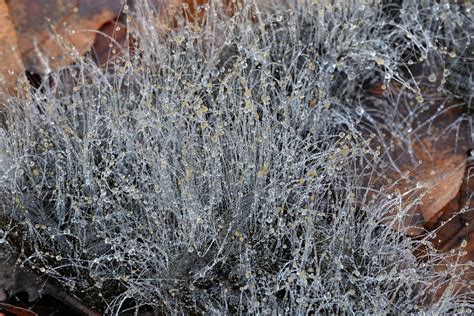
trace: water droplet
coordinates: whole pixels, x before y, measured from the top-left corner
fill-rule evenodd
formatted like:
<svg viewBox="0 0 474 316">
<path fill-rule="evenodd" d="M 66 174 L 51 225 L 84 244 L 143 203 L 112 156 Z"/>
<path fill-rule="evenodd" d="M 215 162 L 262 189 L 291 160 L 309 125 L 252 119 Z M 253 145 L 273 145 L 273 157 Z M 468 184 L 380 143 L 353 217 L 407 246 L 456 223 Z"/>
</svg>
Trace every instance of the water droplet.
<svg viewBox="0 0 474 316">
<path fill-rule="evenodd" d="M 428 77 L 429 82 L 433 83 L 436 82 L 437 78 L 435 73 L 431 73 Z"/>
<path fill-rule="evenodd" d="M 213 67 L 215 68 L 212 68 L 211 72 L 211 76 L 214 77 L 215 77 L 219 76 L 219 69 L 217 67 Z"/>
<path fill-rule="evenodd" d="M 361 116 L 363 115 L 365 111 L 363 107 L 359 106 L 357 107 L 356 108 L 356 114 Z"/>
<path fill-rule="evenodd" d="M 347 72 L 347 76 L 348 80 L 352 81 L 356 79 L 356 74 L 353 72 Z"/>
</svg>

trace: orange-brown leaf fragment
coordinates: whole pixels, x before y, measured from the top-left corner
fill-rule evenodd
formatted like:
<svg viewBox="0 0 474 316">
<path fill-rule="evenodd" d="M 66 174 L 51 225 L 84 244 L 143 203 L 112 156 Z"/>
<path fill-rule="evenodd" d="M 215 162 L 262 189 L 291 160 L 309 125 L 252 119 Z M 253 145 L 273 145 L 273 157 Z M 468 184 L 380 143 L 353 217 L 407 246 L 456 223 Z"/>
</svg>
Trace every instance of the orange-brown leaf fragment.
<svg viewBox="0 0 474 316">
<path fill-rule="evenodd" d="M 30 310 L 12 305 L 4 303 L 0 303 L 0 315 L 4 312 L 8 314 L 6 315 L 19 316 L 38 316 L 38 314 Z"/>
<path fill-rule="evenodd" d="M 120 54 L 122 48 L 127 46 L 127 30 L 126 26 L 120 23 L 111 22 L 107 22 L 99 29 L 99 33 L 95 39 L 92 52 L 92 56 L 98 65 L 103 66 L 107 65 L 113 58 Z M 113 66 L 111 62 L 110 64 L 111 68 Z"/>
<path fill-rule="evenodd" d="M 0 85 L 5 92 L 10 93 L 14 93 L 14 90 L 17 86 L 17 81 L 22 78 L 24 74 L 24 70 L 18 48 L 17 34 L 10 18 L 8 6 L 4 0 L 0 0 L 0 61 L 1 59 L 0 68 Z"/>
<path fill-rule="evenodd" d="M 393 179 L 396 181 L 391 190 L 394 192 L 401 192 L 403 196 L 403 208 L 409 208 L 409 212 L 403 217 L 403 221 L 393 227 L 398 230 L 403 228 L 408 235 L 413 236 L 417 236 L 427 229 L 436 225 L 436 221 L 441 217 L 452 200 L 459 196 L 460 189 L 463 182 L 466 165 L 466 159 L 464 155 L 454 154 L 450 154 L 446 152 L 434 150 L 429 144 L 424 147 L 413 145 L 413 148 L 416 160 L 423 161 L 420 165 L 416 166 L 407 161 L 401 166 L 402 173 L 388 174 L 389 178 Z M 390 213 L 391 217 L 397 215 Z M 451 210 L 455 212 L 459 210 Z"/>
<path fill-rule="evenodd" d="M 76 56 L 70 53 L 73 48 L 80 56 L 90 49 L 96 36 L 96 32 L 103 24 L 116 18 L 120 13 L 122 6 L 122 1 L 116 0 L 105 0 L 101 1 L 91 0 L 16 0 L 8 2 L 11 17 L 18 34 L 18 42 L 24 65 L 29 70 L 39 73 L 44 73 L 48 70 L 67 65 L 75 61 Z"/>
<path fill-rule="evenodd" d="M 429 222 L 436 221 L 441 215 L 441 210 L 453 199 L 454 199 L 460 190 L 464 175 L 466 166 L 466 158 L 462 155 L 449 155 L 451 156 L 440 157 L 437 159 L 429 162 L 425 162 L 418 173 L 418 181 L 425 186 L 425 192 L 422 201 L 421 209 L 425 222 Z"/>
</svg>

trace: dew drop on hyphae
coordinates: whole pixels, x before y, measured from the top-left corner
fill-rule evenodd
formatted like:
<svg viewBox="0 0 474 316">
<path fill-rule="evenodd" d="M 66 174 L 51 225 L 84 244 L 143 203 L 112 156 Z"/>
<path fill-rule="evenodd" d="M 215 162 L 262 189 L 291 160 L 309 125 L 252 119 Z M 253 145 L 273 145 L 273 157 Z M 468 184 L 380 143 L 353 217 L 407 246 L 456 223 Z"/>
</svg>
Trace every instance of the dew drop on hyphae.
<svg viewBox="0 0 474 316">
<path fill-rule="evenodd" d="M 432 73 L 428 76 L 429 83 L 430 82 L 432 83 L 436 82 L 437 76 L 436 78 L 436 74 Z"/>
</svg>

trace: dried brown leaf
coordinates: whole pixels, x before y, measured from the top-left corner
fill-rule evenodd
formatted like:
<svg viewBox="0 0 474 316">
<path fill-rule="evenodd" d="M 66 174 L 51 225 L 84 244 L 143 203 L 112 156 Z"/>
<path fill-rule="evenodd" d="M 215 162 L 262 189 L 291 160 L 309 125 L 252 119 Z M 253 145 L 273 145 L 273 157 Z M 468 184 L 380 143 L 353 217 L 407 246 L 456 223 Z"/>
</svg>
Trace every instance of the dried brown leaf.
<svg viewBox="0 0 474 316">
<path fill-rule="evenodd" d="M 120 23 L 111 22 L 107 22 L 99 29 L 99 33 L 95 39 L 93 46 L 93 50 L 92 55 L 97 64 L 103 66 L 107 65 L 112 67 L 113 63 L 108 63 L 123 51 L 122 50 L 127 44 L 127 30 L 126 26 Z"/>
<path fill-rule="evenodd" d="M 94 0 L 18 0 L 8 2 L 11 18 L 17 31 L 19 48 L 25 67 L 39 73 L 45 73 L 48 68 L 52 69 L 72 63 L 76 59 L 67 48 L 74 48 L 80 56 L 90 49 L 96 36 L 96 31 L 105 23 L 114 19 L 120 14 L 122 1 L 112 0 L 105 0 L 98 2 Z"/>
<path fill-rule="evenodd" d="M 19 52 L 18 46 L 18 42 L 15 30 L 9 14 L 9 10 L 5 0 L 0 0 L 0 61 L 1 59 L 0 68 L 0 85 L 5 89 L 7 93 L 14 93 L 18 83 L 18 80 L 24 79 L 24 69 Z"/>
<path fill-rule="evenodd" d="M 466 166 L 466 158 L 462 155 L 443 155 L 442 153 L 434 152 L 437 157 L 431 161 L 424 161 L 417 172 L 416 176 L 418 183 L 424 186 L 424 195 L 422 199 L 421 211 L 423 215 L 425 222 L 429 222 L 436 221 L 441 215 L 441 210 L 452 200 L 456 197 L 460 190 L 464 175 Z"/>
<path fill-rule="evenodd" d="M 401 167 L 402 173 L 391 173 L 388 177 L 396 181 L 392 187 L 392 191 L 401 193 L 404 196 L 403 201 L 404 208 L 410 207 L 410 211 L 403 219 L 403 223 L 397 222 L 394 227 L 396 230 L 404 229 L 407 234 L 411 236 L 416 236 L 435 226 L 437 221 L 447 209 L 450 204 L 459 194 L 461 186 L 463 182 L 466 165 L 466 159 L 464 155 L 454 154 L 438 151 L 428 147 L 422 148 L 414 145 L 415 158 L 423 162 L 417 166 L 407 163 Z M 390 218 L 396 214 L 389 214 Z M 418 206 L 412 204 L 417 202 Z"/>
<path fill-rule="evenodd" d="M 6 312 L 8 316 L 9 315 L 16 316 L 38 316 L 38 314 L 30 310 L 9 304 L 4 303 L 0 303 L 0 312 Z"/>
</svg>

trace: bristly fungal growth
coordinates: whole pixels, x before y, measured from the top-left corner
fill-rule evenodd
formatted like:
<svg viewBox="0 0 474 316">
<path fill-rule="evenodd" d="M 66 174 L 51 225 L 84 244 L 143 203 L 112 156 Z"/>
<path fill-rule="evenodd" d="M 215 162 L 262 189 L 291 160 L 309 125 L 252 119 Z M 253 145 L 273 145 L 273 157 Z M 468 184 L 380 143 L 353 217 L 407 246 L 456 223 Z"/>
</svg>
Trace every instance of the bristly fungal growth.
<svg viewBox="0 0 474 316">
<path fill-rule="evenodd" d="M 47 277 L 92 306 L 112 314 L 128 309 L 170 313 L 314 314 L 365 313 L 455 313 L 473 308 L 472 291 L 453 290 L 449 285 L 469 263 L 452 264 L 443 270 L 437 268 L 445 255 L 434 251 L 422 257 L 414 255 L 421 246 L 432 247 L 428 235 L 412 239 L 394 225 L 407 225 L 403 217 L 424 200 L 416 185 L 406 192 L 393 192 L 388 174 L 400 172 L 400 155 L 417 162 L 410 145 L 421 137 L 435 141 L 433 119 L 454 108 L 464 113 L 470 100 L 451 90 L 460 63 L 453 62 L 472 45 L 472 8 L 468 1 L 393 1 L 387 0 L 281 1 L 247 2 L 230 18 L 224 6 L 216 2 L 206 4 L 203 24 L 186 24 L 165 34 L 157 30 L 156 15 L 147 4 L 131 10 L 128 29 L 138 45 L 131 56 L 125 48 L 112 71 L 105 71 L 86 58 L 68 68 L 52 73 L 27 100 L 11 99 L 4 111 L 8 127 L 0 133 L 5 151 L 1 153 L 0 190 L 0 241 L 18 249 L 17 265 Z M 445 130 L 460 130 L 472 122 L 472 117 L 464 115 Z M 377 85 L 383 98 L 368 92 Z M 417 79 L 428 71 L 426 83 Z M 402 175 L 395 181 L 410 181 Z M 438 296 L 440 287 L 448 289 Z"/>
</svg>

